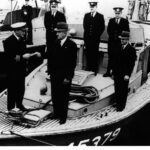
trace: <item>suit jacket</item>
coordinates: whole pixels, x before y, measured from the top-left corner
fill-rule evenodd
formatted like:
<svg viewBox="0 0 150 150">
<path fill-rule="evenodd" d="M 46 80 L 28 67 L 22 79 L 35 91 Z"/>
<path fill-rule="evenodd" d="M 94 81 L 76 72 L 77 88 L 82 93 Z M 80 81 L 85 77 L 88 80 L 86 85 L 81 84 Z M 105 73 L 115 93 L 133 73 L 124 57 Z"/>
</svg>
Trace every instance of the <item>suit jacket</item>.
<svg viewBox="0 0 150 150">
<path fill-rule="evenodd" d="M 25 54 L 26 48 L 26 46 L 25 41 L 21 40 L 19 41 L 14 35 L 13 33 L 12 35 L 3 41 L 4 51 L 6 55 L 7 59 L 8 71 L 9 73 L 24 74 L 25 74 L 26 70 L 25 65 L 25 61 L 22 57 L 23 54 Z M 18 55 L 19 55 L 21 59 L 19 62 L 16 62 L 15 58 L 17 54 Z"/>
<path fill-rule="evenodd" d="M 121 50 L 118 55 L 118 56 L 115 60 L 116 63 L 115 64 L 116 71 L 114 72 L 117 73 L 118 75 L 122 75 L 124 76 L 126 75 L 131 76 L 132 71 L 134 67 L 136 58 L 137 58 L 136 54 L 136 50 L 128 43 L 124 49 L 121 49 Z"/>
<path fill-rule="evenodd" d="M 76 66 L 77 54 L 77 46 L 73 41 L 68 38 L 67 38 L 64 44 L 61 47 L 58 41 L 56 41 L 55 45 L 54 43 L 54 48 L 49 52 L 48 57 L 48 70 L 50 74 L 54 71 L 58 71 L 63 72 L 66 78 L 71 79 L 73 78 L 74 74 L 74 70 Z"/>
<path fill-rule="evenodd" d="M 109 36 L 109 40 L 111 41 L 118 40 L 118 37 L 121 35 L 122 31 L 130 31 L 129 27 L 129 23 L 127 19 L 121 18 L 119 24 L 116 23 L 116 18 L 111 18 L 113 19 L 110 19 L 108 24 L 107 31 L 107 32 Z"/>
<path fill-rule="evenodd" d="M 31 23 L 33 13 L 32 8 L 30 5 L 26 6 L 27 5 L 23 5 L 22 8 L 22 12 L 23 22 L 24 20 L 27 24 L 30 23 Z M 27 13 L 27 14 L 26 15 L 26 13 Z"/>
<path fill-rule="evenodd" d="M 44 19 L 44 23 L 46 30 L 46 37 L 47 41 L 50 37 L 51 40 L 51 37 L 52 36 L 53 39 L 53 36 L 55 36 L 55 34 L 53 35 L 51 35 L 52 33 L 53 32 L 54 32 L 55 27 L 56 29 L 56 24 L 59 22 L 66 22 L 66 19 L 64 14 L 58 11 L 56 12 L 55 17 L 52 16 L 51 11 L 47 12 L 46 11 Z"/>
<path fill-rule="evenodd" d="M 100 38 L 105 28 L 105 24 L 103 15 L 97 12 L 96 13 L 94 17 L 91 16 L 91 13 L 86 13 L 83 20 L 84 36 L 85 43 L 86 42 L 92 41 L 91 40 L 96 42 L 100 42 Z"/>
</svg>

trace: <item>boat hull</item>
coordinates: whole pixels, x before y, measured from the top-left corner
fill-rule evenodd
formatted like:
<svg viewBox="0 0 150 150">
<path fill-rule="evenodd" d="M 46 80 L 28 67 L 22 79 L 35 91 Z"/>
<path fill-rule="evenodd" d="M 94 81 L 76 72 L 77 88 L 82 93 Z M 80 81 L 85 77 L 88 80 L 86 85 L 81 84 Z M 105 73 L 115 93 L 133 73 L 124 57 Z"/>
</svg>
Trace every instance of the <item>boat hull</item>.
<svg viewBox="0 0 150 150">
<path fill-rule="evenodd" d="M 104 145 L 144 145 L 148 144 L 148 135 L 150 132 L 150 130 L 147 129 L 150 124 L 147 116 L 150 111 L 150 104 L 148 104 L 132 115 L 124 119 L 114 123 L 106 125 L 102 127 L 100 126 L 96 128 L 92 128 L 88 130 L 81 130 L 77 132 L 71 133 L 61 134 L 47 135 L 35 136 L 31 137 L 19 135 L 15 135 L 15 136 L 10 138 L 0 139 L 0 145 L 3 146 L 24 146 L 28 145 L 33 146 L 40 146 L 38 145 L 45 146 L 43 145 L 48 146 L 50 145 L 55 146 L 65 146 L 63 145 L 70 146 L 76 146 L 85 145 L 89 146 Z M 146 120 L 147 124 L 144 123 Z"/>
</svg>

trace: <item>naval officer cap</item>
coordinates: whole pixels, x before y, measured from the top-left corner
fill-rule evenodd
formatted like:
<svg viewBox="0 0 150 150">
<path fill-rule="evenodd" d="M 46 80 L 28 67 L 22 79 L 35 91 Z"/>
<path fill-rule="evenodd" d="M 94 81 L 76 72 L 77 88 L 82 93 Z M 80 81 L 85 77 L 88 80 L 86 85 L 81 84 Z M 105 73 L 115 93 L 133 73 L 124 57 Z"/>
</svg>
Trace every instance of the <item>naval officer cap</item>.
<svg viewBox="0 0 150 150">
<path fill-rule="evenodd" d="M 50 0 L 49 3 L 52 4 L 50 3 L 54 3 L 57 4 L 62 2 L 59 0 Z"/>
<path fill-rule="evenodd" d="M 57 32 L 68 31 L 69 30 L 68 25 L 67 23 L 63 22 L 58 22 L 55 29 L 53 29 Z"/>
<path fill-rule="evenodd" d="M 98 1 L 96 0 L 89 0 L 89 3 L 90 7 L 94 7 L 97 6 Z"/>
<path fill-rule="evenodd" d="M 26 27 L 26 23 L 24 22 L 18 22 L 11 25 L 11 27 L 12 30 L 18 30 L 22 29 Z"/>
<path fill-rule="evenodd" d="M 113 8 L 115 12 L 116 13 L 121 13 L 124 8 L 120 7 L 115 7 Z"/>
</svg>

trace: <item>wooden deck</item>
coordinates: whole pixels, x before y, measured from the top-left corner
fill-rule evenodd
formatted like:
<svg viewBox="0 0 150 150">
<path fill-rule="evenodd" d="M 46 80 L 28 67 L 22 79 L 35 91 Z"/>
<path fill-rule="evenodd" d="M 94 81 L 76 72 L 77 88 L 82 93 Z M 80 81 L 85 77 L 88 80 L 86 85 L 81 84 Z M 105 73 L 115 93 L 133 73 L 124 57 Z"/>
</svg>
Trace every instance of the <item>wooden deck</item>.
<svg viewBox="0 0 150 150">
<path fill-rule="evenodd" d="M 7 118 L 4 114 L 0 113 L 0 139 L 2 138 L 15 137 L 8 131 L 12 131 L 21 135 L 28 136 L 38 136 L 49 135 L 62 134 L 69 133 L 78 132 L 82 130 L 87 130 L 95 128 L 98 128 L 118 122 L 130 116 L 135 113 L 143 107 L 148 103 L 150 102 L 150 81 L 149 81 L 141 87 L 133 94 L 128 97 L 128 99 L 125 110 L 121 112 L 116 112 L 115 108 L 113 106 L 109 106 L 98 111 L 81 117 L 69 119 L 68 118 L 66 123 L 62 125 L 59 124 L 57 120 L 51 120 L 49 119 L 42 123 L 38 126 L 34 128 L 28 128 L 18 125 L 15 124 Z M 0 101 L 0 111 L 6 111 L 7 95 L 5 91 L 1 96 Z"/>
</svg>

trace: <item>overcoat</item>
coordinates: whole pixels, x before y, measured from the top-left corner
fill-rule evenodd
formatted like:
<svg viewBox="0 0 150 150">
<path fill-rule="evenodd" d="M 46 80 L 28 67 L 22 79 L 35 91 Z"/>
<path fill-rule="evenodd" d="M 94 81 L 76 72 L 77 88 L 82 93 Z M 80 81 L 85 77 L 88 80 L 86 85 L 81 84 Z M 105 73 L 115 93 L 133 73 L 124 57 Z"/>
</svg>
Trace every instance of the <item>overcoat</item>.
<svg viewBox="0 0 150 150">
<path fill-rule="evenodd" d="M 91 16 L 91 13 L 86 13 L 83 20 L 84 36 L 84 42 L 86 51 L 85 51 L 87 63 L 86 68 L 86 70 L 95 72 L 96 75 L 98 71 L 98 57 L 99 45 L 101 37 L 102 34 L 105 28 L 105 23 L 103 15 L 97 12 L 96 11 L 95 17 Z"/>
<path fill-rule="evenodd" d="M 25 41 L 21 40 L 18 40 L 12 33 L 12 35 L 3 41 L 4 49 L 5 54 L 6 52 L 7 64 L 7 73 L 8 81 L 7 79 L 8 95 L 8 99 L 7 106 L 8 110 L 10 110 L 14 108 L 16 104 L 16 107 L 20 108 L 22 107 L 22 103 L 25 89 L 25 83 L 26 67 L 26 63 L 24 59 L 22 58 L 23 54 L 25 54 L 26 49 L 26 45 Z M 20 61 L 17 62 L 15 59 L 16 55 L 19 55 L 20 57 Z"/>
<path fill-rule="evenodd" d="M 122 47 L 119 53 L 117 58 L 116 56 L 114 66 L 115 64 L 113 72 L 114 76 L 114 81 L 115 93 L 115 97 L 117 109 L 122 110 L 125 108 L 127 98 L 128 94 L 128 86 L 131 74 L 133 70 L 135 63 L 136 57 L 136 51 L 129 43 L 123 50 Z M 125 80 L 124 78 L 126 75 L 129 76 L 129 80 Z"/>
<path fill-rule="evenodd" d="M 49 68 L 49 73 L 51 78 L 51 82 L 52 100 L 53 104 L 54 114 L 60 118 L 65 120 L 67 117 L 68 105 L 69 97 L 69 93 L 73 76 L 74 76 L 74 71 L 76 66 L 77 54 L 77 45 L 72 41 L 68 38 L 67 39 L 63 45 L 62 47 L 57 40 L 55 44 L 54 43 L 54 47 L 51 52 L 48 60 Z M 65 84 L 64 80 L 66 79 L 69 80 L 69 83 Z"/>
</svg>

